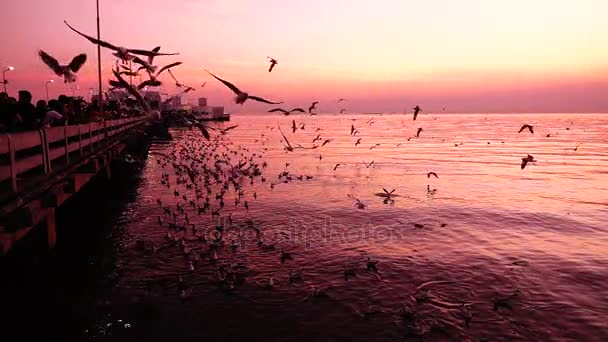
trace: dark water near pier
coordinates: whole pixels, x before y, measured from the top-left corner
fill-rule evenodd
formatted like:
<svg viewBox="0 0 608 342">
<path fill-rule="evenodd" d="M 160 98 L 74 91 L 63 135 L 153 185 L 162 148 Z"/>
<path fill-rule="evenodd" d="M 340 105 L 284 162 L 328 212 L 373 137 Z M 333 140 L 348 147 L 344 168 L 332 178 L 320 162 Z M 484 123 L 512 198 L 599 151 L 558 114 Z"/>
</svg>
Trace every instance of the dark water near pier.
<svg viewBox="0 0 608 342">
<path fill-rule="evenodd" d="M 558 114 L 550 115 L 423 115 L 415 122 L 403 115 L 301 116 L 237 116 L 219 127 L 239 125 L 221 138 L 228 151 L 237 151 L 231 162 L 255 153 L 256 162 L 269 164 L 253 182 L 242 181 L 242 198 L 235 207 L 236 190 L 228 189 L 220 218 L 188 206 L 189 199 L 201 205 L 193 190 L 175 182 L 179 177 L 163 155 L 176 156 L 174 163 L 191 166 L 192 149 L 202 152 L 205 143 L 198 131 L 174 130 L 174 141 L 153 144 L 147 159 L 121 167 L 133 171 L 116 182 L 96 186 L 111 186 L 117 197 L 72 206 L 89 223 L 77 225 L 64 217 L 64 226 L 83 235 L 85 243 L 61 242 L 55 260 L 36 281 L 51 282 L 48 293 L 37 293 L 31 304 L 54 316 L 47 320 L 49 336 L 60 336 L 66 340 L 189 341 L 232 339 L 276 341 L 291 340 L 548 340 L 608 340 L 608 153 L 608 116 Z M 185 212 L 176 216 L 176 225 L 186 225 L 185 213 L 199 232 L 168 232 L 169 218 L 161 207 L 174 208 L 181 202 Z M 310 148 L 315 137 L 333 140 L 321 148 L 284 151 L 276 124 L 280 124 L 291 144 Z M 218 223 L 224 223 L 224 244 L 210 253 L 209 244 L 196 237 L 204 235 L 210 240 Z M 217 286 L 223 269 L 240 271 L 244 281 Z M 537 161 L 520 170 L 521 157 L 531 153 Z M 374 195 L 385 189 L 395 191 L 391 202 Z M 265 245 L 275 244 L 275 250 L 259 247 L 255 228 L 260 230 Z M 517 132 L 524 122 L 535 125 L 535 134 Z M 215 195 L 221 187 L 214 185 L 209 210 L 219 208 Z M 281 248 L 294 253 L 292 260 L 281 261 Z M 377 261 L 377 272 L 366 268 L 367 257 Z M 285 183 L 276 176 L 286 171 L 293 177 Z M 168 173 L 170 188 L 162 184 L 163 174 Z M 353 124 L 360 133 L 354 137 L 349 134 Z M 410 139 L 419 127 L 424 128 L 419 137 Z M 437 172 L 439 178 L 426 178 L 429 171 Z M 213 153 L 194 157 L 212 160 Z M 296 121 L 296 133 L 291 132 L 292 120 Z M 353 275 L 345 276 L 344 269 L 352 269 Z M 357 209 L 355 198 L 366 207 Z M 231 213 L 232 225 L 225 221 Z"/>
</svg>

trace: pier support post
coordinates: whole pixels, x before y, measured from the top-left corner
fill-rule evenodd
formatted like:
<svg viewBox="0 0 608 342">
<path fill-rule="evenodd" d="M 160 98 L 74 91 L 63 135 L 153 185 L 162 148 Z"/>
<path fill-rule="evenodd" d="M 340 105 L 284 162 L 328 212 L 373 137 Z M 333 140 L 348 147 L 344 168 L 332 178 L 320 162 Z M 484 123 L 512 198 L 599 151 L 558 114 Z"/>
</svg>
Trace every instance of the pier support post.
<svg viewBox="0 0 608 342">
<path fill-rule="evenodd" d="M 57 237 L 56 223 L 55 214 L 55 208 L 50 208 L 49 207 L 48 212 L 46 219 L 47 232 L 48 244 L 49 249 L 54 249 L 55 245 L 56 247 Z"/>
</svg>

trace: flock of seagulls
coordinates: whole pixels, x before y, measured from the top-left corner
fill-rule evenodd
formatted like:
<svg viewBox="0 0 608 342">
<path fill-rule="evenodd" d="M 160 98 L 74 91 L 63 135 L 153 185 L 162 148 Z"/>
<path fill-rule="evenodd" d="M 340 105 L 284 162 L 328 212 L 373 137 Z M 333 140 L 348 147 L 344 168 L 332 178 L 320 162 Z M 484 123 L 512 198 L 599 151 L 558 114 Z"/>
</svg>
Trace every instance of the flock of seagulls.
<svg viewBox="0 0 608 342">
<path fill-rule="evenodd" d="M 161 196 L 156 199 L 163 214 L 157 217 L 157 224 L 167 228 L 164 246 L 156 246 L 146 241 L 138 241 L 136 245 L 148 254 L 160 253 L 164 248 L 175 247 L 180 248 L 187 269 L 192 272 L 205 263 L 216 266 L 216 281 L 221 290 L 234 291 L 251 275 L 246 264 L 227 264 L 222 262 L 225 256 L 237 251 L 241 245 L 243 228 L 255 232 L 255 246 L 262 253 L 274 253 L 281 264 L 287 265 L 299 254 L 288 250 L 289 246 L 278 246 L 265 240 L 263 226 L 251 220 L 240 222 L 230 214 L 225 214 L 229 196 L 234 196 L 234 206 L 249 210 L 251 202 L 258 200 L 258 193 L 246 191 L 246 186 L 267 182 L 263 172 L 267 165 L 262 159 L 264 154 L 250 151 L 247 147 L 235 145 L 223 137 L 238 126 L 223 128 L 211 128 L 193 118 L 189 122 L 190 128 L 198 128 L 206 140 L 199 142 L 194 134 L 175 145 L 170 153 L 158 154 L 157 162 L 162 169 L 161 184 L 171 191 L 176 200 L 176 205 L 165 205 Z M 154 64 L 156 57 L 177 55 L 177 53 L 160 53 L 160 46 L 149 50 L 125 48 L 85 35 L 66 23 L 69 28 L 92 43 L 111 50 L 118 59 L 141 65 L 135 70 L 125 67 L 123 71 L 113 70 L 114 79 L 109 81 L 111 87 L 124 89 L 149 111 L 149 107 L 139 91 L 148 87 L 160 86 L 159 76 L 166 71 L 175 82 L 175 86 L 187 93 L 195 89 L 178 81 L 171 69 L 179 66 L 183 62 L 174 62 L 161 67 Z M 62 65 L 54 58 L 41 49 L 38 56 L 56 74 L 64 77 L 66 83 L 75 82 L 77 73 L 87 60 L 86 54 L 78 54 L 68 65 Z M 277 125 L 284 151 L 292 154 L 299 149 L 320 149 L 331 143 L 335 139 L 322 137 L 319 133 L 312 141 L 312 146 L 308 147 L 298 143 L 292 144 L 281 127 Z M 205 69 L 207 73 L 234 93 L 236 104 L 243 105 L 248 100 L 275 105 L 284 103 L 271 101 L 242 91 L 232 83 Z M 345 280 L 357 275 L 362 267 L 379 277 L 379 262 L 368 257 L 345 266 L 342 273 Z M 276 182 L 269 182 L 272 190 L 277 184 L 314 179 L 312 175 L 295 175 L 286 170 L 278 174 Z M 298 107 L 290 109 L 274 108 L 267 112 L 288 115 L 299 113 L 314 115 L 320 101 L 313 101 L 307 110 Z M 387 204 L 392 204 L 400 195 L 393 189 L 382 188 L 382 192 L 373 193 Z M 301 282 L 305 277 L 303 270 L 285 269 L 289 283 Z M 145 71 L 149 78 L 134 87 L 122 77 L 138 75 L 139 71 Z M 189 286 L 181 276 L 178 281 L 179 296 L 186 300 L 189 295 Z M 268 288 L 276 287 L 279 283 L 275 272 L 259 283 Z M 211 230 L 194 217 L 207 215 L 218 222 Z M 353 145 L 357 147 L 363 143 L 358 129 L 351 123 L 350 136 L 357 139 Z M 495 310 L 507 307 L 514 296 L 494 301 Z M 306 122 L 291 121 L 292 134 L 306 129 Z M 429 292 L 419 291 L 413 297 L 417 303 L 429 300 Z M 521 159 L 521 170 L 536 161 L 532 155 L 528 154 Z M 364 210 L 367 205 L 350 193 L 357 209 Z M 525 123 L 517 133 L 528 131 L 534 135 L 534 126 Z M 276 59 L 268 56 L 270 64 L 268 72 L 272 72 L 278 63 Z M 422 108 L 417 105 L 413 108 L 413 121 L 417 120 Z M 368 308 L 367 312 L 358 312 L 363 317 L 368 317 L 377 311 Z M 466 325 L 471 321 L 470 312 L 463 308 Z M 436 172 L 431 171 L 426 174 L 427 178 L 440 178 Z M 365 168 L 375 167 L 374 160 L 370 162 L 362 161 Z M 321 292 L 316 288 L 312 288 L 310 296 L 319 296 Z M 414 137 L 419 138 L 424 128 L 418 127 Z M 335 163 L 333 170 L 344 167 L 346 163 Z M 424 224 L 412 223 L 415 229 L 424 229 Z M 368 127 L 376 123 L 372 117 L 366 123 Z M 427 184 L 427 191 L 432 194 L 436 191 Z M 339 98 L 336 103 L 348 102 L 345 98 Z M 370 146 L 370 150 L 381 146 L 377 143 Z M 261 141 L 269 141 L 262 133 Z M 342 108 L 339 112 L 343 114 L 347 110 Z M 212 136 L 209 130 L 218 132 Z M 324 158 L 319 154 L 319 161 Z"/>
</svg>

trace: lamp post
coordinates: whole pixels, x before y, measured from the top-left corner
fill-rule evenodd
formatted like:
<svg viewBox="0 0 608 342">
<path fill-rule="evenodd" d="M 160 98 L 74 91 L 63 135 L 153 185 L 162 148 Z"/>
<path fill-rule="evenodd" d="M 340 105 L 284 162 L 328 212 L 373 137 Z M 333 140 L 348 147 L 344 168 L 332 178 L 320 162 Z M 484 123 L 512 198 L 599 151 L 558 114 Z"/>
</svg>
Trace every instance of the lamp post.
<svg viewBox="0 0 608 342">
<path fill-rule="evenodd" d="M 51 80 L 47 80 L 45 85 L 46 91 L 46 100 L 48 104 L 49 98 L 49 92 L 48 87 L 49 83 L 54 83 L 54 81 L 52 78 Z"/>
<path fill-rule="evenodd" d="M 8 82 L 5 77 L 7 71 L 11 71 L 15 69 L 14 68 L 13 66 L 9 66 L 7 69 L 3 70 L 2 77 L 3 75 L 3 81 L 2 81 L 5 94 L 7 92 L 6 85 Z"/>
</svg>

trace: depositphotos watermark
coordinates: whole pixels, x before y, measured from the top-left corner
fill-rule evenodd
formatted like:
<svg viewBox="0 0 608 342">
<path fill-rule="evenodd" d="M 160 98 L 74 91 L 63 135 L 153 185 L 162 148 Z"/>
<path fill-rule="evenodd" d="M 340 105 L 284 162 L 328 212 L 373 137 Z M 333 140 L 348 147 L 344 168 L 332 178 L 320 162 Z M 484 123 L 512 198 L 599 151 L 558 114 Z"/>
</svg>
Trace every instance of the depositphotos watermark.
<svg viewBox="0 0 608 342">
<path fill-rule="evenodd" d="M 324 216 L 317 220 L 303 220 L 296 218 L 291 218 L 288 223 L 282 226 L 251 223 L 247 225 L 230 225 L 223 219 L 219 219 L 216 226 L 223 228 L 223 233 L 214 228 L 210 228 L 205 231 L 205 235 L 209 241 L 215 239 L 221 235 L 227 243 L 237 243 L 241 249 L 252 243 L 261 246 L 274 246 L 278 248 L 302 248 L 309 250 L 331 246 L 344 245 L 350 245 L 359 243 L 363 245 L 372 243 L 380 244 L 403 239 L 404 226 L 396 223 L 390 224 L 376 224 L 369 222 L 362 224 L 334 223 L 330 216 Z"/>
</svg>

